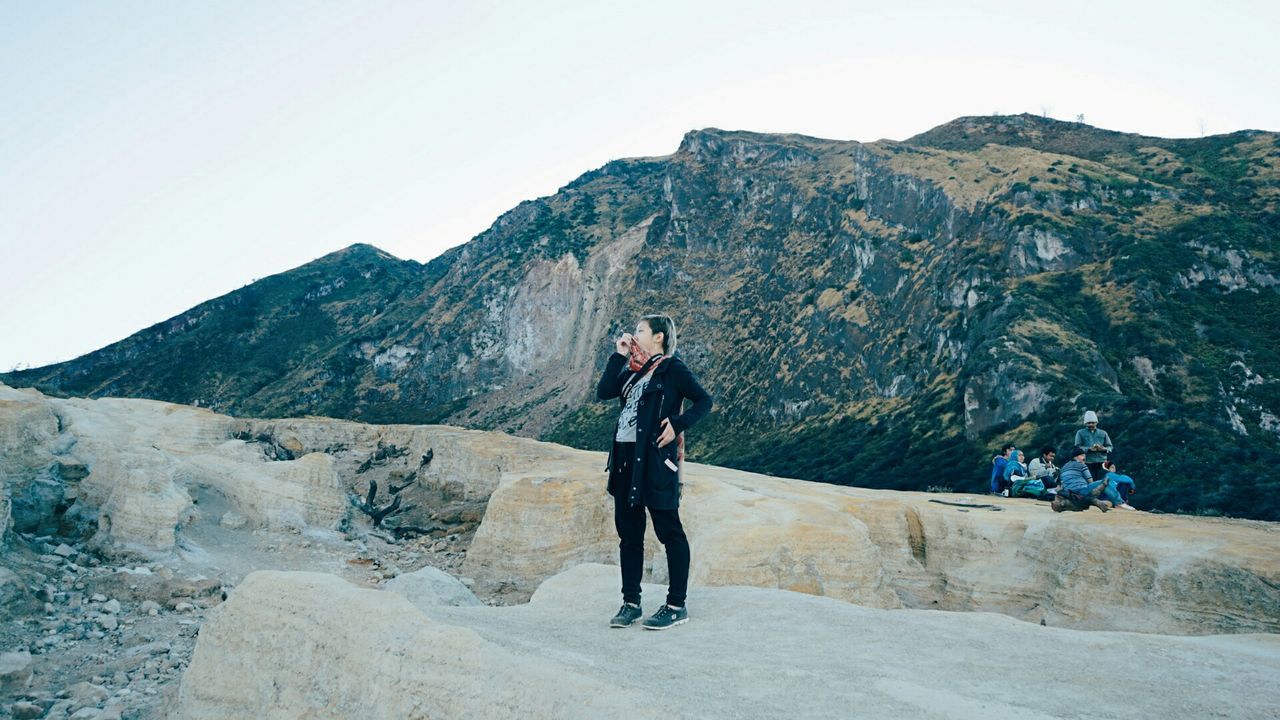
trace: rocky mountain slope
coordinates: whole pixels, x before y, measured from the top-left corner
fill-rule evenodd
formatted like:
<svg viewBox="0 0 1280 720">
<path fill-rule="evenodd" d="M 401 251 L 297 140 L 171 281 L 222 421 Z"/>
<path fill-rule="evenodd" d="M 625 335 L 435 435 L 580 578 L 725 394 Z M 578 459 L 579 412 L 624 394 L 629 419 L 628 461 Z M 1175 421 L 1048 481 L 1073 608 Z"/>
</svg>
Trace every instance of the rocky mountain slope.
<svg viewBox="0 0 1280 720">
<path fill-rule="evenodd" d="M 1139 507 L 1280 519 L 1280 213 L 1280 137 L 1257 130 L 1184 141 L 1144 137 L 1024 115 L 962 118 L 905 141 L 864 143 L 716 130 L 691 131 L 670 156 L 615 161 L 582 176 L 552 196 L 520 204 L 474 240 L 420 266 L 359 245 L 235 291 L 94 353 L 57 365 L 1 375 L 4 382 L 63 394 L 141 396 L 202 405 L 239 415 L 276 416 L 317 414 L 376 422 L 438 422 L 497 429 L 595 450 L 605 447 L 616 408 L 590 393 L 616 334 L 647 310 L 669 311 L 680 325 L 680 352 L 718 400 L 715 412 L 690 435 L 690 458 L 767 473 L 867 487 L 980 489 L 992 446 L 1008 440 L 1026 448 L 1067 445 L 1083 410 L 1098 410 L 1117 444 L 1116 460 L 1140 481 Z"/>
</svg>

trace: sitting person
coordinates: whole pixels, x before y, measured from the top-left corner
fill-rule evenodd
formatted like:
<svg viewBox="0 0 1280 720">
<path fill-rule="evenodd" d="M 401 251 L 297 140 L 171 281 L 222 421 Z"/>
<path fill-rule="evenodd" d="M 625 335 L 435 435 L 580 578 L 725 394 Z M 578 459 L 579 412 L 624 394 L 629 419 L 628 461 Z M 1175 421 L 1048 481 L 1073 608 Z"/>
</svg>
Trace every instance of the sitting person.
<svg viewBox="0 0 1280 720">
<path fill-rule="evenodd" d="M 1001 449 L 1000 454 L 994 456 L 992 460 L 993 466 L 990 481 L 990 492 L 995 495 L 1007 495 L 1006 491 L 1008 487 L 1005 483 L 1004 478 L 1004 472 L 1010 454 L 1015 447 L 1010 444 L 1006 444 Z"/>
<path fill-rule="evenodd" d="M 1103 469 L 1106 474 L 1105 478 L 1116 493 L 1120 500 L 1119 508 L 1130 510 L 1136 509 L 1128 503 L 1128 499 L 1136 491 L 1136 484 L 1132 477 L 1123 474 L 1119 474 L 1113 461 L 1109 460 L 1103 463 Z"/>
<path fill-rule="evenodd" d="M 1003 481 L 1002 486 L 1010 489 L 1016 478 L 1023 477 L 1029 474 L 1023 462 L 1024 458 L 1021 452 L 1015 448 L 1011 448 L 1010 452 L 1003 471 Z"/>
<path fill-rule="evenodd" d="M 1010 489 L 1010 497 L 1025 497 L 1048 500 L 1052 499 L 1052 494 L 1047 493 L 1044 483 L 1039 479 L 1034 477 L 1023 463 L 1023 457 L 1020 451 L 1013 449 L 1006 465 L 1006 481 Z"/>
<path fill-rule="evenodd" d="M 1058 476 L 1059 470 L 1054 463 L 1056 453 L 1054 447 L 1046 446 L 1040 450 L 1040 456 L 1031 461 L 1028 468 L 1031 477 L 1041 481 L 1045 488 L 1055 488 L 1058 484 Z"/>
<path fill-rule="evenodd" d="M 1105 479 L 1093 480 L 1088 467 L 1084 461 L 1087 450 L 1081 447 L 1074 447 L 1071 452 L 1072 460 L 1062 467 L 1060 473 L 1061 486 L 1052 506 L 1054 511 L 1061 512 L 1065 510 L 1080 511 L 1094 505 L 1104 512 L 1122 503 L 1118 495 Z"/>
</svg>

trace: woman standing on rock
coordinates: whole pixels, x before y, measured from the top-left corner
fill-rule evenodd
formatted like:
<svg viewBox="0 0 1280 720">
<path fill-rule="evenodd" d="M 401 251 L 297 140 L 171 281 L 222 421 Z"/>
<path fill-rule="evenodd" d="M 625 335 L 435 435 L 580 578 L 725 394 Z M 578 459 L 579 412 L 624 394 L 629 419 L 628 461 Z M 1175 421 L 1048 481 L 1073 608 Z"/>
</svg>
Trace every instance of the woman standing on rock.
<svg viewBox="0 0 1280 720">
<path fill-rule="evenodd" d="M 614 499 L 615 526 L 619 536 L 623 605 L 610 623 L 611 627 L 628 627 L 642 616 L 641 601 L 646 507 L 658 538 L 666 550 L 670 583 L 665 605 L 642 623 L 646 629 L 663 630 L 689 621 L 685 605 L 690 561 L 689 545 L 678 515 L 685 431 L 707 414 L 714 402 L 679 357 L 675 357 L 676 329 L 670 316 L 655 314 L 641 317 L 633 335 L 625 333 L 616 340 L 616 351 L 609 359 L 598 384 L 597 395 L 600 399 L 620 398 L 621 409 L 608 462 L 608 490 Z M 682 411 L 685 398 L 694 404 L 686 411 Z"/>
</svg>

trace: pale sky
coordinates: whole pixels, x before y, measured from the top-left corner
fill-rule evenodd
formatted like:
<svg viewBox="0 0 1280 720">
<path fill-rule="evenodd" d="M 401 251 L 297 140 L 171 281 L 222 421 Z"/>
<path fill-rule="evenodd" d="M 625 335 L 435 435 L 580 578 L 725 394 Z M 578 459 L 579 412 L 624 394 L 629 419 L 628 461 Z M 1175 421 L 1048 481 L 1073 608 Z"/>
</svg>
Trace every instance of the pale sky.
<svg viewBox="0 0 1280 720">
<path fill-rule="evenodd" d="M 63 361 L 99 348 L 211 298 L 359 241 L 420 262 L 467 241 L 520 201 L 548 195 L 581 174 L 616 158 L 670 154 L 688 129 L 714 127 L 859 140 L 902 139 L 959 116 L 1035 112 L 1123 131 L 1174 137 L 1280 127 L 1280 2 L 1078 2 L 1054 5 L 1020 2 L 695 2 L 270 2 L 116 2 L 4 0 L 0 13 L 0 370 Z"/>
</svg>

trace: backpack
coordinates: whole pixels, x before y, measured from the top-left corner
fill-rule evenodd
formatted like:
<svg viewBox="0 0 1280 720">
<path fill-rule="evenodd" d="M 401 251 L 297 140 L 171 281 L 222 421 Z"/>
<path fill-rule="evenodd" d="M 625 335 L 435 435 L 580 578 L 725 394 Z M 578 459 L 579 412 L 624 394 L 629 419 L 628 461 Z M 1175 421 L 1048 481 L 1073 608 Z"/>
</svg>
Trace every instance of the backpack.
<svg viewBox="0 0 1280 720">
<path fill-rule="evenodd" d="M 1046 488 L 1042 480 L 1030 477 L 1021 477 L 1012 484 L 1011 496 L 1015 497 L 1024 496 L 1038 499 L 1044 492 Z"/>
</svg>

